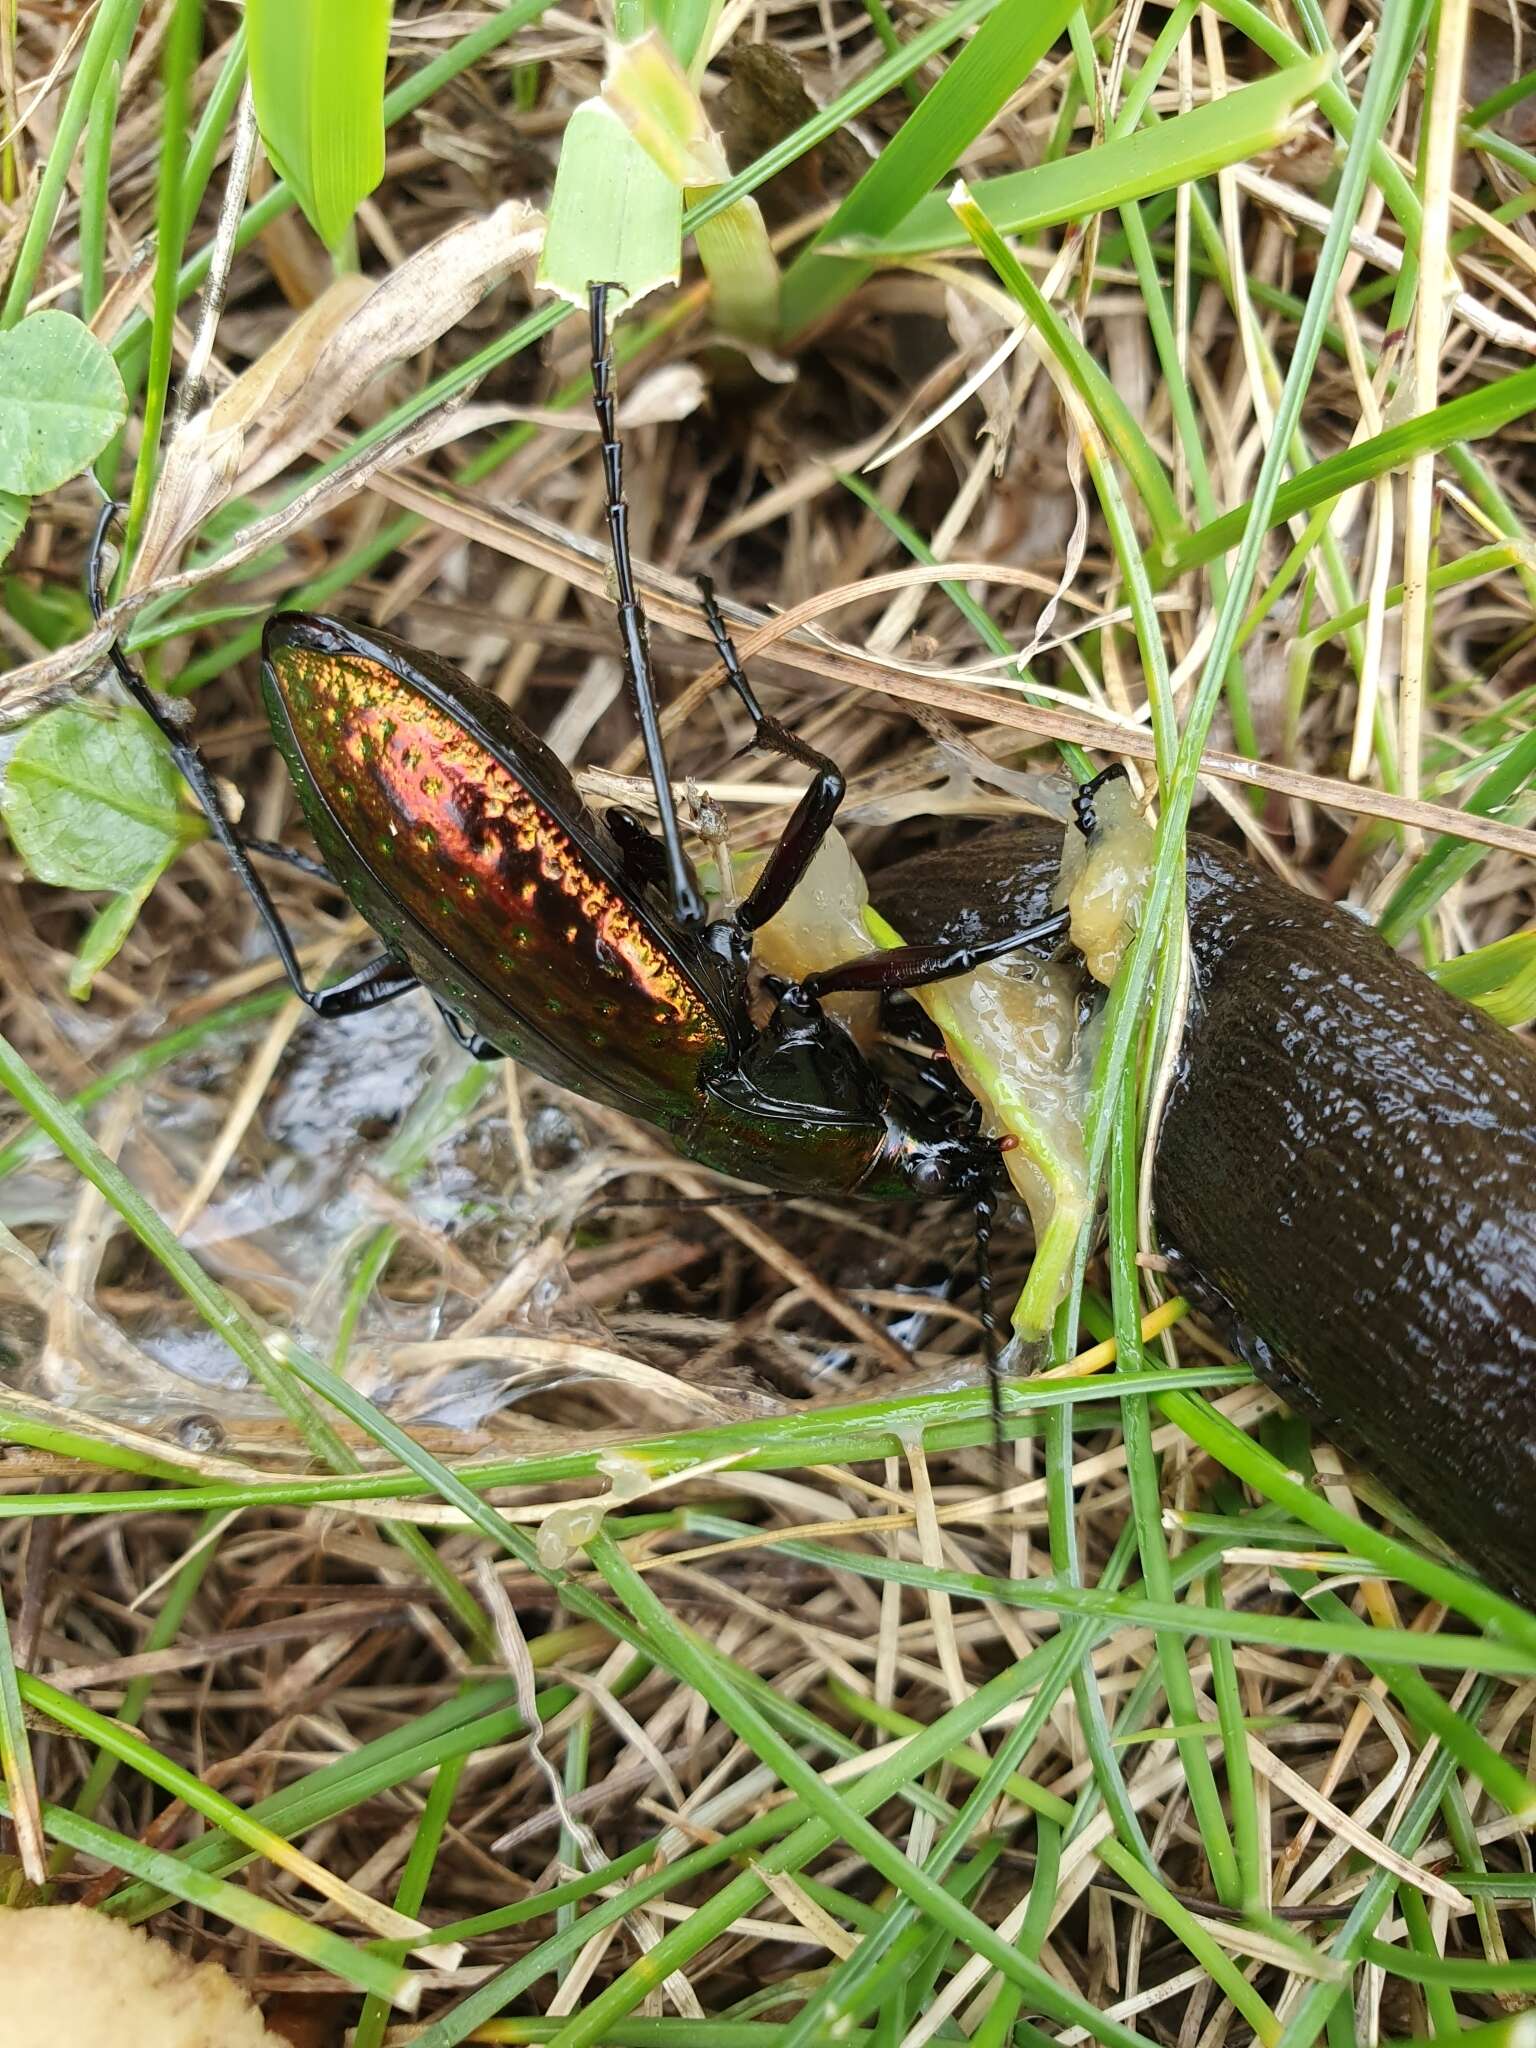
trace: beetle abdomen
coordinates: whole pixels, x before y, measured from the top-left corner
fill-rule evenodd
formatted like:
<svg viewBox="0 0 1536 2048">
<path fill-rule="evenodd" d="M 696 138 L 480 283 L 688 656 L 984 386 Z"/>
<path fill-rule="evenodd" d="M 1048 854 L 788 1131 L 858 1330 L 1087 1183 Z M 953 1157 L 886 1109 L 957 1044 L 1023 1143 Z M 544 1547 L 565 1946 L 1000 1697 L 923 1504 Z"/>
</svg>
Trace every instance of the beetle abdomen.
<svg viewBox="0 0 1536 2048">
<path fill-rule="evenodd" d="M 1189 895 L 1195 988 L 1181 1059 L 1158 1139 L 1154 1198 L 1163 1240 L 1229 1308 L 1239 1346 L 1265 1377 L 1355 1449 L 1445 1538 L 1495 1580 L 1536 1605 L 1536 1060 L 1510 1033 L 1443 991 L 1350 915 L 1266 879 L 1218 844 L 1190 841 Z M 880 876 L 875 898 L 906 938 L 919 941 L 967 928 L 980 937 L 1045 908 L 1060 846 L 1055 827 L 990 830 L 954 855 L 924 855 Z"/>
</svg>

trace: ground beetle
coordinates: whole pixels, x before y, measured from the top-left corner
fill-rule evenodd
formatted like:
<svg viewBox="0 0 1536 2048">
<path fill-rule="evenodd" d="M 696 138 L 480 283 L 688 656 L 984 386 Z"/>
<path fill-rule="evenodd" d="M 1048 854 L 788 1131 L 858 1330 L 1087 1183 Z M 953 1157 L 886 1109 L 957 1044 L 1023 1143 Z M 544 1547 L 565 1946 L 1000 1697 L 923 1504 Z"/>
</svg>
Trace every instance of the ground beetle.
<svg viewBox="0 0 1536 2048">
<path fill-rule="evenodd" d="M 630 554 L 607 325 L 608 285 L 591 288 L 592 369 L 625 675 L 656 793 L 660 838 L 623 809 L 592 815 L 564 765 L 500 701 L 439 658 L 378 632 L 298 611 L 273 615 L 263 635 L 262 687 L 270 722 L 328 874 L 385 944 L 383 954 L 347 978 L 315 990 L 305 983 L 290 934 L 223 807 L 210 769 L 114 643 L 110 657 L 126 690 L 157 725 L 263 919 L 293 989 L 318 1017 L 354 1015 L 421 986 L 434 998 L 458 1040 L 478 1057 L 512 1056 L 549 1079 L 661 1127 L 691 1160 L 778 1191 L 886 1197 L 964 1196 L 976 1202 L 981 1248 L 1000 1181 L 998 1147 L 941 1105 L 931 1108 L 885 1083 L 820 999 L 850 989 L 885 993 L 956 975 L 1021 947 L 1051 952 L 1065 932 L 1065 913 L 985 943 L 877 951 L 795 984 L 770 983 L 775 1005 L 765 1026 L 753 1025 L 746 1000 L 753 934 L 782 908 L 828 831 L 845 789 L 839 769 L 760 709 L 706 579 L 701 602 L 729 684 L 752 722 L 755 745 L 807 766 L 813 780 L 735 915 L 712 920 L 683 846 L 661 738 L 647 630 Z M 90 579 L 97 615 L 109 506 L 98 529 Z"/>
</svg>

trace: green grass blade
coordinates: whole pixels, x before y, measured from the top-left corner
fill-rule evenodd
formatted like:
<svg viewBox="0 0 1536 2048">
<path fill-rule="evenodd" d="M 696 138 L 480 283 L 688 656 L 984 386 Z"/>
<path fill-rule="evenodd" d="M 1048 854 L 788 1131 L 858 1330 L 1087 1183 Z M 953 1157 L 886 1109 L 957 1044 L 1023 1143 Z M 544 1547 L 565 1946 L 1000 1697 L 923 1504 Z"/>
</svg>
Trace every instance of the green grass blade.
<svg viewBox="0 0 1536 2048">
<path fill-rule="evenodd" d="M 1419 858 L 1394 891 L 1381 916 L 1379 930 L 1390 944 L 1399 944 L 1456 883 L 1464 879 L 1485 855 L 1476 845 L 1442 836 Z M 1464 807 L 1469 813 L 1487 817 L 1522 818 L 1529 789 L 1536 776 L 1536 728 L 1522 734 L 1483 779 Z"/>
<path fill-rule="evenodd" d="M 1352 488 L 1404 465 L 1415 454 L 1488 437 L 1536 410 L 1536 366 L 1497 379 L 1358 442 L 1281 484 L 1264 512 L 1266 530 L 1333 500 Z M 1237 507 L 1162 549 L 1157 559 L 1158 580 L 1162 583 L 1185 571 L 1206 564 L 1235 546 L 1246 530 L 1252 514 L 1252 502 Z"/>
<path fill-rule="evenodd" d="M 157 469 L 172 364 L 178 273 L 183 244 L 191 224 L 182 196 L 181 175 L 185 155 L 190 87 L 201 39 L 202 19 L 199 0 L 178 0 L 166 31 L 162 55 L 162 116 L 157 174 L 156 243 L 152 322 L 141 419 L 140 441 L 130 494 L 124 540 L 124 559 L 132 561 L 146 517 Z"/>
<path fill-rule="evenodd" d="M 1138 1593 L 1106 1594 L 1102 1588 L 1068 1584 L 1058 1577 L 1020 1581 L 882 1558 L 797 1539 L 768 1546 L 777 1552 L 831 1569 L 856 1572 L 872 1581 L 898 1584 L 926 1594 L 941 1593 L 956 1599 L 991 1600 L 1026 1611 L 1032 1608 L 1154 1631 L 1166 1630 L 1186 1640 L 1220 1635 L 1231 1641 L 1282 1645 L 1323 1656 L 1344 1655 L 1372 1662 L 1425 1669 L 1470 1670 L 1512 1677 L 1536 1675 L 1536 1645 L 1503 1639 L 1497 1635 L 1434 1637 L 1403 1629 L 1378 1629 L 1357 1621 L 1309 1621 L 1278 1614 L 1217 1610 L 1181 1602 L 1151 1600 Z M 1512 1608 L 1530 1634 L 1531 1618 Z M 1486 1601 L 1511 1606 L 1489 1593 Z"/>
<path fill-rule="evenodd" d="M 270 988 L 214 1011 L 193 1023 L 135 1049 L 68 1100 L 66 1107 L 78 1117 L 121 1087 L 141 1081 L 178 1058 L 220 1038 L 226 1032 L 238 1032 L 245 1024 L 266 1020 L 292 998 L 286 986 Z M 0 1180 L 49 1148 L 45 1133 L 35 1128 L 20 1133 L 0 1149 Z"/>
<path fill-rule="evenodd" d="M 1141 2048 L 1135 2035 L 1068 1990 L 1022 1955 L 924 1871 L 914 1869 L 900 1848 L 874 1826 L 783 1739 L 736 1685 L 729 1662 L 675 1622 L 612 1540 L 600 1531 L 587 1548 L 590 1559 L 636 1620 L 663 1647 L 670 1666 L 805 1803 L 827 1829 L 915 1903 L 929 1919 L 1025 1988 L 1034 2003 L 1049 2016 L 1083 2028 L 1109 2048 Z M 601 2040 L 608 2015 L 601 1996 L 555 2038 L 559 2048 L 590 2048 Z"/>
<path fill-rule="evenodd" d="M 49 1877 L 38 1798 L 38 1789 L 4 1604 L 0 1601 L 0 1767 L 24 1876 L 35 1886 L 45 1885 Z"/>
<path fill-rule="evenodd" d="M 837 1837 L 834 1829 L 799 1798 L 791 1798 L 724 1840 L 680 1858 L 671 1868 L 634 1882 L 475 1991 L 425 2031 L 413 2048 L 453 2048 L 607 1925 L 651 1899 L 762 1842 L 775 1845 L 751 1859 L 751 1867 L 697 1906 L 685 1927 L 670 1929 L 644 1959 L 605 1988 L 582 2016 L 603 2040 L 665 1971 L 682 1964 L 769 1892 L 768 1876 L 796 1870 L 823 1854 Z M 1058 1639 L 985 1684 L 917 1736 L 849 1784 L 843 1796 L 854 1813 L 867 1814 L 900 1793 L 1005 1708 L 1028 1686 L 1045 1686 L 1064 1661 L 1065 1643 Z M 794 1831 L 776 1841 L 786 1825 Z"/>
<path fill-rule="evenodd" d="M 218 1545 L 213 1539 L 226 1518 L 206 1516 L 192 1540 L 143 1645 L 145 1652 L 171 1648 L 206 1572 L 216 1556 Z M 104 1749 L 98 1751 L 74 1804 L 74 1812 L 92 1819 L 119 1769 L 118 1760 Z M 120 1726 L 132 1728 L 138 1725 L 155 1683 L 151 1676 L 139 1676 L 129 1682 L 114 1717 Z"/>
<path fill-rule="evenodd" d="M 1519 1029 L 1536 1019 L 1536 930 L 1529 930 L 1508 936 L 1455 959 L 1439 963 L 1430 970 L 1435 980 L 1452 993 L 1477 1005 L 1508 1029 Z"/>
<path fill-rule="evenodd" d="M 1169 541 L 1185 528 L 1166 471 L 1138 422 L 1101 367 L 1011 250 L 965 186 L 957 184 L 947 202 L 961 226 L 1023 309 L 1043 349 L 1049 352 L 1091 415 L 1095 426 L 1134 482 L 1154 531 Z M 1087 456 L 1095 462 L 1098 452 L 1089 441 Z"/>
<path fill-rule="evenodd" d="M 1319 59 L 1294 65 L 1185 113 L 1060 159 L 971 184 L 971 195 L 997 230 L 1006 234 L 1027 234 L 1049 226 L 1071 222 L 1172 189 L 1283 143 L 1297 109 L 1313 101 L 1329 60 Z M 929 193 L 893 231 L 875 239 L 844 233 L 840 249 L 889 261 L 942 252 L 966 244 L 944 193 Z"/>
<path fill-rule="evenodd" d="M 65 98 L 0 314 L 0 329 L 15 326 L 25 314 L 63 200 L 70 167 L 108 65 L 113 62 L 129 31 L 125 25 L 136 21 L 144 0 L 104 0 L 96 12 Z"/>
<path fill-rule="evenodd" d="M 1078 0 L 1002 0 L 876 159 L 819 234 L 784 275 L 780 329 L 791 343 L 829 314 L 874 268 L 871 258 L 830 254 L 852 236 L 877 241 L 894 230 L 991 122 L 1061 33 Z"/>
<path fill-rule="evenodd" d="M 289 1909 L 195 1869 L 177 1857 L 120 1834 L 70 1810 L 46 1803 L 42 1809 L 44 1830 L 52 1841 L 130 1874 L 168 1895 L 204 1910 L 358 1988 L 411 2012 L 421 1991 L 413 1973 L 394 1962 L 358 1947 L 327 1929 L 311 1924 Z M 8 1795 L 0 1794 L 5 1812 L 12 1812 Z"/>
<path fill-rule="evenodd" d="M 342 245 L 358 204 L 378 185 L 384 169 L 383 97 L 392 0 L 247 0 L 246 19 L 250 79 L 258 124 L 270 161 L 296 196 L 312 227 L 330 249 Z"/>
<path fill-rule="evenodd" d="M 660 1435 L 625 1447 L 656 1477 L 687 1472 L 701 1463 L 727 1459 L 740 1471 L 770 1471 L 829 1462 L 854 1463 L 900 1455 L 904 1444 L 919 1434 L 931 1453 L 974 1447 L 992 1440 L 991 1399 L 985 1387 L 903 1395 Z M 393 1470 L 210 1482 L 161 1490 L 0 1497 L 0 1518 L 217 1511 L 246 1507 L 305 1506 L 418 1498 L 436 1491 L 430 1479 L 412 1468 Z M 1006 1436 L 1036 1435 L 1039 1418 L 1064 1403 L 1076 1403 L 1083 1427 L 1106 1428 L 1119 1416 L 1109 1387 L 1095 1378 L 1073 1377 L 1002 1382 Z M 601 1480 L 600 1450 L 592 1448 L 468 1463 L 454 1468 L 458 1481 L 477 1490 Z M 1253 1383 L 1247 1367 L 1207 1364 L 1116 1376 L 1111 1392 L 1225 1391 Z"/>
</svg>

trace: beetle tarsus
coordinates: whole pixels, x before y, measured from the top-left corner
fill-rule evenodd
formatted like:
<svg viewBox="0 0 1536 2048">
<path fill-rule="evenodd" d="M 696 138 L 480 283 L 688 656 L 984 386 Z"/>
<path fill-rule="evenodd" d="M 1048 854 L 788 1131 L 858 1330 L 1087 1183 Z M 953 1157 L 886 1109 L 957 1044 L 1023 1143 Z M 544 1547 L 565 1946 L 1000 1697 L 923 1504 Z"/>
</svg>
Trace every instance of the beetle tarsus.
<svg viewBox="0 0 1536 2048">
<path fill-rule="evenodd" d="M 1070 927 L 1070 913 L 1064 910 L 998 939 L 977 943 L 943 943 L 878 950 L 806 977 L 804 991 L 818 999 L 833 994 L 862 993 L 889 994 L 902 989 L 927 985 L 964 975 L 991 961 L 1022 950 L 1053 951 Z"/>
<path fill-rule="evenodd" d="M 488 1063 L 502 1060 L 507 1056 L 503 1050 L 470 1026 L 443 1000 L 435 998 L 436 1007 L 453 1040 L 473 1059 Z"/>
<path fill-rule="evenodd" d="M 1077 828 L 1084 838 L 1092 839 L 1098 830 L 1097 814 L 1094 801 L 1098 793 L 1112 781 L 1128 779 L 1128 771 L 1123 763 L 1116 762 L 1078 786 L 1073 799 L 1073 812 Z"/>
</svg>

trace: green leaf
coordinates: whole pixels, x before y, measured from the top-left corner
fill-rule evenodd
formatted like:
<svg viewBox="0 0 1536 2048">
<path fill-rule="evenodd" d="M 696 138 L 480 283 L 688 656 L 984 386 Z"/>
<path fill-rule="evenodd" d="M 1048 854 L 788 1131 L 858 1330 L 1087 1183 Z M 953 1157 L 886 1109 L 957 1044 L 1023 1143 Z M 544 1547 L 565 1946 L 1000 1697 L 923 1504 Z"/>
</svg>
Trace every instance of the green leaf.
<svg viewBox="0 0 1536 2048">
<path fill-rule="evenodd" d="M 1477 1005 L 1505 1027 L 1516 1029 L 1536 1020 L 1536 930 L 1528 930 L 1508 936 L 1455 959 L 1440 963 L 1431 970 L 1434 979 L 1449 992 Z"/>
<path fill-rule="evenodd" d="M 1451 887 L 1468 876 L 1487 854 L 1478 843 L 1443 834 L 1426 849 L 1394 891 L 1379 919 L 1379 933 L 1389 944 L 1398 945 L 1421 919 L 1427 916 Z M 1536 779 L 1536 729 L 1527 729 L 1505 748 L 1462 807 L 1469 814 L 1523 825 L 1536 805 L 1532 787 Z"/>
<path fill-rule="evenodd" d="M 384 164 L 383 100 L 392 0 L 248 0 L 246 11 L 250 79 L 258 124 L 268 157 L 294 193 L 316 233 L 332 249 L 342 242 L 358 205 L 381 181 Z"/>
<path fill-rule="evenodd" d="M 29 510 L 28 498 L 6 491 L 0 491 L 0 564 L 6 559 L 24 527 Z"/>
<path fill-rule="evenodd" d="M 1415 455 L 1490 436 L 1528 415 L 1536 405 L 1536 365 L 1472 388 L 1425 412 L 1397 422 L 1377 434 L 1353 443 L 1278 486 L 1266 515 L 1266 528 L 1285 523 L 1380 475 L 1408 464 Z M 1154 574 L 1161 583 L 1224 554 L 1239 544 L 1251 520 L 1252 505 L 1247 501 L 1201 526 L 1188 536 L 1162 547 L 1153 559 Z"/>
<path fill-rule="evenodd" d="M 141 910 L 160 875 L 180 851 L 180 843 L 167 841 L 164 858 L 136 887 L 114 894 L 95 916 L 80 943 L 67 982 L 68 992 L 75 1001 L 87 1002 L 92 992 L 96 975 L 114 959 L 129 936 Z"/>
<path fill-rule="evenodd" d="M 87 890 L 137 891 L 153 880 L 169 859 L 206 829 L 181 801 L 180 779 L 164 745 L 146 716 L 126 707 L 109 716 L 76 704 L 44 715 L 27 728 L 12 755 L 0 791 L 0 815 L 31 874 L 53 886 Z"/>
<path fill-rule="evenodd" d="M 6 577 L 3 587 L 3 603 L 6 613 L 43 647 L 53 652 L 88 634 L 93 626 L 89 603 L 83 591 L 77 584 L 56 582 L 39 583 L 23 574 Z"/>
<path fill-rule="evenodd" d="M 55 309 L 35 313 L 0 337 L 0 492 L 22 498 L 55 489 L 88 466 L 107 444 L 126 418 L 127 402 L 122 380 L 111 355 L 78 318 Z M 24 507 L 16 507 L 13 499 L 0 507 L 0 541 L 7 550 L 19 529 Z"/>
<path fill-rule="evenodd" d="M 682 194 L 604 101 L 593 99 L 577 107 L 566 126 L 550 209 L 550 223 L 539 267 L 538 284 L 582 306 L 593 280 L 622 286 L 628 304 L 661 285 L 675 283 L 680 273 Z"/>
</svg>

